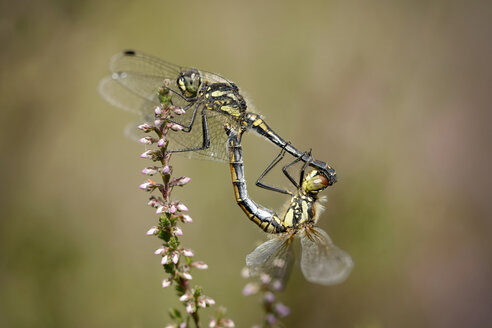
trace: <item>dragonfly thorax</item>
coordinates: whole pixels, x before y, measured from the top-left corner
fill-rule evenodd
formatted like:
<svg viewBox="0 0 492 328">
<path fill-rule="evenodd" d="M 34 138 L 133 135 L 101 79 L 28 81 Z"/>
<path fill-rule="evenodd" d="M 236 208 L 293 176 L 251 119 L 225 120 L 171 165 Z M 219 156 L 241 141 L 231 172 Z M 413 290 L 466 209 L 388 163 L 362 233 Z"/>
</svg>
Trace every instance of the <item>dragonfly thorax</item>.
<svg viewBox="0 0 492 328">
<path fill-rule="evenodd" d="M 316 196 L 303 195 L 295 196 L 291 199 L 283 217 L 283 226 L 286 228 L 297 228 L 301 225 L 307 223 L 314 222 L 315 214 L 315 209 L 314 205 L 316 200 Z"/>
<path fill-rule="evenodd" d="M 196 96 L 202 84 L 201 75 L 199 71 L 195 69 L 190 70 L 185 72 L 181 72 L 177 80 L 177 84 L 179 88 L 183 94 L 186 98 L 192 98 Z"/>
<path fill-rule="evenodd" d="M 199 98 L 204 98 L 206 107 L 210 110 L 218 111 L 231 116 L 237 119 L 243 119 L 247 106 L 247 104 L 245 100 L 234 83 L 209 83 L 205 82 L 199 94 Z"/>
</svg>

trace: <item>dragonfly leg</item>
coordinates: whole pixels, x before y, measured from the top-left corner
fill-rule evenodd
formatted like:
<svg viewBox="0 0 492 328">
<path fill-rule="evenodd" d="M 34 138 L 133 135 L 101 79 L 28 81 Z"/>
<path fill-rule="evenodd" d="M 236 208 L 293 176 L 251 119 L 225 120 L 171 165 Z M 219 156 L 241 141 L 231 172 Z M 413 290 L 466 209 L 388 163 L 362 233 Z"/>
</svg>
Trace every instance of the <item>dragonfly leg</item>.
<svg viewBox="0 0 492 328">
<path fill-rule="evenodd" d="M 266 184 L 261 181 L 271 170 L 274 167 L 282 160 L 285 154 L 285 145 L 277 156 L 267 167 L 264 171 L 259 177 L 256 182 L 256 186 L 269 190 L 274 191 L 285 194 L 291 194 L 289 191 L 276 187 Z M 288 144 L 287 142 L 286 145 Z"/>
<path fill-rule="evenodd" d="M 196 116 L 198 109 L 198 108 L 200 104 L 196 104 L 194 107 L 192 115 L 190 122 L 186 125 L 182 123 L 169 119 L 168 121 L 179 125 L 184 128 L 183 129 L 182 132 L 190 132 L 193 126 Z M 183 108 L 185 111 L 191 107 L 191 105 L 188 105 Z"/>
<path fill-rule="evenodd" d="M 250 112 L 246 112 L 245 120 L 248 124 L 248 128 L 263 136 L 279 147 L 285 148 L 286 152 L 299 159 L 305 162 L 311 161 L 309 165 L 323 173 L 329 179 L 329 185 L 333 184 L 337 181 L 336 172 L 332 167 L 321 161 L 315 160 L 309 155 L 300 151 L 290 143 L 288 143 L 272 130 L 264 120 L 258 115 Z M 293 180 L 289 178 L 289 180 Z"/>
<path fill-rule="evenodd" d="M 201 112 L 202 120 L 202 127 L 203 141 L 202 146 L 175 150 L 168 150 L 168 152 L 179 152 L 198 151 L 202 150 L 207 149 L 210 147 L 210 140 L 208 124 L 207 117 L 207 110 L 204 106 Z M 189 130 L 183 130 L 180 132 L 190 132 L 194 122 L 199 105 L 198 103 L 195 107 L 192 119 L 189 126 L 188 125 Z"/>
<path fill-rule="evenodd" d="M 175 95 L 182 99 L 183 100 L 187 102 L 194 102 L 196 101 L 196 97 L 186 97 L 184 96 L 180 93 L 170 88 L 167 88 L 167 90 L 171 92 Z"/>
<path fill-rule="evenodd" d="M 311 161 L 311 151 L 307 152 L 306 152 L 300 157 L 298 157 L 291 162 L 283 167 L 282 170 L 284 174 L 298 190 L 302 184 L 302 181 L 304 177 L 304 174 L 305 170 L 310 163 Z M 304 163 L 300 173 L 300 178 L 299 183 L 295 181 L 295 180 L 290 174 L 288 171 L 288 168 L 302 160 Z"/>
</svg>

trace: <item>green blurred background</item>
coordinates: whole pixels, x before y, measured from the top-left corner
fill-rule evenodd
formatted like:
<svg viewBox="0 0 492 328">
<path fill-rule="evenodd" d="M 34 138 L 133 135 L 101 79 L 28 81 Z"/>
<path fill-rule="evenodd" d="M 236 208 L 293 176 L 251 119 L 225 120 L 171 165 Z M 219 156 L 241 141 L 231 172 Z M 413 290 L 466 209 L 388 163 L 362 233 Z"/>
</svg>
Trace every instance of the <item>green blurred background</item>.
<svg viewBox="0 0 492 328">
<path fill-rule="evenodd" d="M 302 149 L 313 148 L 314 155 L 336 167 L 340 181 L 326 192 L 329 201 L 319 224 L 354 258 L 355 267 L 347 282 L 330 288 L 307 283 L 296 268 L 286 292 L 280 297 L 293 311 L 285 321 L 288 327 L 484 327 L 492 325 L 491 205 L 490 142 L 491 31 L 490 2 L 426 1 L 250 1 L 241 3 L 232 1 L 7 1 L 0 3 L 0 125 L 1 129 L 0 316 L 0 327 L 162 327 L 168 320 L 167 309 L 177 304 L 173 291 L 159 288 L 164 274 L 154 253 L 159 241 L 144 234 L 157 221 L 154 212 L 146 206 L 147 196 L 136 188 L 145 178 L 138 172 L 149 163 L 138 158 L 144 147 L 124 137 L 123 128 L 136 117 L 105 104 L 97 92 L 97 83 L 107 72 L 109 56 L 126 48 L 138 49 L 175 63 L 217 72 L 237 83 L 276 131 Z M 239 275 L 246 255 L 264 236 L 235 205 L 227 165 L 206 161 L 193 161 L 177 156 L 173 160 L 176 174 L 190 176 L 193 182 L 173 195 L 189 206 L 194 223 L 185 227 L 183 242 L 211 267 L 193 276 L 205 292 L 227 308 L 237 327 L 250 327 L 262 314 L 255 298 L 240 295 L 245 282 Z M 277 209 L 285 198 L 253 187 L 252 182 L 279 149 L 251 134 L 244 139 L 247 174 L 253 199 Z M 272 180 L 287 185 L 278 175 Z M 202 314 L 205 323 L 210 313 Z"/>
</svg>

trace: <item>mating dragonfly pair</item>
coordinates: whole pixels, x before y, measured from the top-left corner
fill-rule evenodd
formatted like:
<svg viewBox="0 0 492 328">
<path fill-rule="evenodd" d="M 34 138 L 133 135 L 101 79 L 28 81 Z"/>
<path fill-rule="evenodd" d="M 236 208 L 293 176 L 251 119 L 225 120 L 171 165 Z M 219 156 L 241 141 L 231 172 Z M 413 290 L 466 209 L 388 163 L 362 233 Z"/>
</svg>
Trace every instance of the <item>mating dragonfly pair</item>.
<svg viewBox="0 0 492 328">
<path fill-rule="evenodd" d="M 352 267 L 352 261 L 349 255 L 333 245 L 327 234 L 315 225 L 319 212 L 317 193 L 336 182 L 335 170 L 324 162 L 314 159 L 309 152 L 301 152 L 274 132 L 259 115 L 248 111 L 248 104 L 236 84 L 218 75 L 193 68 L 181 67 L 135 51 L 126 51 L 111 58 L 110 69 L 112 75 L 102 80 L 99 89 L 104 98 L 113 105 L 140 114 L 143 121 L 154 121 L 154 108 L 161 105 L 160 92 L 165 80 L 167 89 L 171 94 L 171 105 L 181 108 L 184 114 L 172 119 L 181 128 L 170 132 L 166 137 L 170 140 L 168 152 L 182 153 L 195 158 L 229 162 L 237 202 L 250 219 L 265 231 L 278 236 L 261 245 L 247 257 L 247 264 L 253 272 L 269 274 L 272 278 L 286 279 L 293 257 L 290 245 L 294 236 L 300 236 L 303 248 L 301 266 L 307 280 L 323 284 L 338 283 L 347 277 Z M 264 137 L 282 149 L 280 153 L 257 180 L 256 184 L 263 188 L 291 195 L 290 204 L 282 217 L 250 200 L 247 193 L 240 140 L 243 133 L 250 130 Z M 261 180 L 283 157 L 286 152 L 297 158 L 282 170 L 297 189 L 295 195 L 283 189 L 265 184 Z M 287 168 L 298 162 L 304 162 L 299 183 L 287 172 Z M 314 169 L 305 175 L 308 166 Z"/>
</svg>

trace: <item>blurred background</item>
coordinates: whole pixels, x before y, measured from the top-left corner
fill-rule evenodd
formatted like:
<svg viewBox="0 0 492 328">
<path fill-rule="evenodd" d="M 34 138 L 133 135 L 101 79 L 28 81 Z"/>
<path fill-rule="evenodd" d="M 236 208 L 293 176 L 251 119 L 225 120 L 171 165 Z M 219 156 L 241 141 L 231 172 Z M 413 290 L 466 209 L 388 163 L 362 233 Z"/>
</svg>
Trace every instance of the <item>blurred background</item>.
<svg viewBox="0 0 492 328">
<path fill-rule="evenodd" d="M 160 241 L 144 234 L 158 219 L 147 203 L 147 195 L 136 188 L 145 179 L 139 172 L 148 162 L 138 158 L 145 148 L 124 136 L 123 129 L 136 117 L 110 106 L 96 93 L 99 80 L 106 75 L 109 57 L 125 48 L 137 49 L 176 63 L 216 72 L 238 83 L 274 130 L 301 149 L 313 148 L 314 155 L 336 167 L 340 182 L 325 192 L 329 200 L 319 225 L 329 233 L 335 243 L 352 255 L 356 265 L 346 283 L 328 288 L 307 283 L 297 267 L 281 300 L 293 310 L 285 322 L 287 327 L 484 327 L 492 325 L 492 260 L 491 256 L 490 91 L 491 79 L 490 2 L 428 1 L 247 1 L 115 1 L 23 0 L 0 2 L 0 179 L 0 327 L 162 327 L 168 321 L 167 308 L 178 305 L 173 291 L 159 288 L 165 275 L 154 252 Z M 240 275 L 245 256 L 266 236 L 249 221 L 235 203 L 227 165 L 214 162 L 189 160 L 175 155 L 173 161 L 176 175 L 189 175 L 193 182 L 173 195 L 188 206 L 195 223 L 184 227 L 183 243 L 210 266 L 193 277 L 217 303 L 226 306 L 237 327 L 249 327 L 260 320 L 261 312 L 256 298 L 240 295 L 245 282 Z M 251 134 L 244 136 L 246 168 L 252 198 L 267 206 L 278 209 L 286 198 L 254 187 L 254 180 L 279 149 Z M 281 176 L 272 176 L 273 183 L 288 185 Z M 209 313 L 201 314 L 206 324 Z"/>
</svg>

